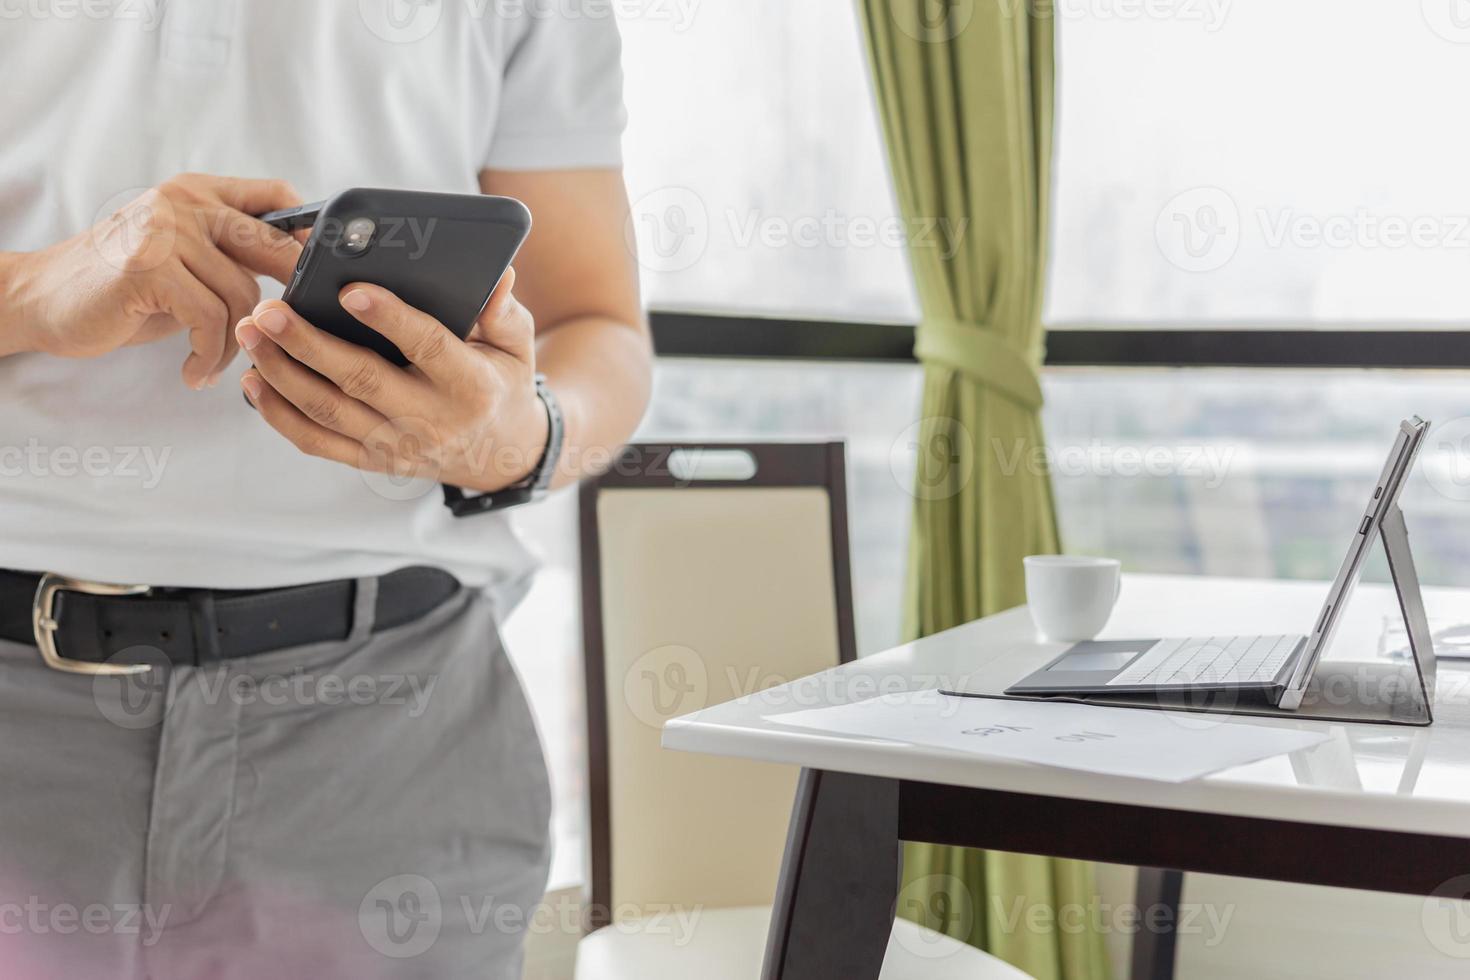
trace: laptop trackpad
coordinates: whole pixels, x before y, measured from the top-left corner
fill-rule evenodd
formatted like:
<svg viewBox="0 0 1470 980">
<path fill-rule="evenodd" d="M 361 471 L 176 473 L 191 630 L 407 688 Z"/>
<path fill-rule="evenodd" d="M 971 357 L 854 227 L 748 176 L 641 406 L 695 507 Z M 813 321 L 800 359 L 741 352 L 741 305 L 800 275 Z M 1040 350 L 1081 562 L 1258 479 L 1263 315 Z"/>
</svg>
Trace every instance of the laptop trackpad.
<svg viewBox="0 0 1470 980">
<path fill-rule="evenodd" d="M 1034 694 L 1073 694 L 1085 692 L 1108 693 L 1108 682 L 1132 662 L 1156 646 L 1159 641 L 1154 639 L 1082 641 L 1066 649 L 1051 662 L 1033 670 L 1020 681 L 1006 688 L 1007 693 Z"/>
<path fill-rule="evenodd" d="M 1152 643 L 1138 646 L 1131 646 L 1127 649 L 1099 649 L 1101 644 L 1082 643 L 1077 645 L 1046 668 L 1047 672 L 1060 671 L 1103 671 L 1116 672 L 1127 666 L 1133 659 L 1153 645 Z"/>
</svg>

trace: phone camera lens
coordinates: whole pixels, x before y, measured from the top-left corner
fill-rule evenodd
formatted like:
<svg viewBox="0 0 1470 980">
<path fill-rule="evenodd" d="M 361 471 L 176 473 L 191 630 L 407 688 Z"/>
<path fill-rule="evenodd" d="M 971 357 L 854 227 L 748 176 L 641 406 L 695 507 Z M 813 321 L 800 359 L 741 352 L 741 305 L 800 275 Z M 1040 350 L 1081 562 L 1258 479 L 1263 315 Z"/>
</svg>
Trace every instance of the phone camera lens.
<svg viewBox="0 0 1470 980">
<path fill-rule="evenodd" d="M 345 225 L 342 247 L 347 251 L 353 253 L 361 253 L 368 248 L 377 225 L 371 218 L 361 217 L 351 220 Z"/>
</svg>

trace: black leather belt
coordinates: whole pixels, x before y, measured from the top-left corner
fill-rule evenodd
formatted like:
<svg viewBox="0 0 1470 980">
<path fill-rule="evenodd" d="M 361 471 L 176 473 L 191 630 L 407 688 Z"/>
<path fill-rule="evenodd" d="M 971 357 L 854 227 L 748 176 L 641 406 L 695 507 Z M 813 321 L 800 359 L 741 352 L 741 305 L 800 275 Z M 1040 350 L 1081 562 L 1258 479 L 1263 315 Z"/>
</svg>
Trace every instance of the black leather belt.
<svg viewBox="0 0 1470 980">
<path fill-rule="evenodd" d="M 155 664 L 165 659 L 175 664 L 201 665 L 303 644 L 345 639 L 352 628 L 358 583 L 351 579 L 266 590 L 225 590 L 134 587 L 131 594 L 99 594 L 119 588 L 27 572 L 0 570 L 0 639 L 37 646 L 37 632 L 48 633 L 62 662 L 47 658 L 53 666 L 82 673 L 98 673 L 94 666 L 141 658 L 119 657 L 124 651 L 148 650 Z M 408 623 L 430 612 L 459 590 L 459 582 L 445 570 L 412 566 L 378 578 L 373 633 Z M 39 601 L 49 591 L 51 599 Z"/>
</svg>

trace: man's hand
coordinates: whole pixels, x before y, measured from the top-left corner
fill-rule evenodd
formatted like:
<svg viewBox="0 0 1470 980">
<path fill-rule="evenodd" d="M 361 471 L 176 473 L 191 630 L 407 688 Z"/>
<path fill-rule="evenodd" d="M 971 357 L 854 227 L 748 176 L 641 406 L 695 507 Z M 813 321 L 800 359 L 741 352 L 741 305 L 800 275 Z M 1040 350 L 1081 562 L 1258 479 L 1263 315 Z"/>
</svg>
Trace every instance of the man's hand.
<svg viewBox="0 0 1470 980">
<path fill-rule="evenodd" d="M 255 366 L 242 377 L 242 388 L 265 420 L 303 452 L 370 471 L 427 479 L 489 493 L 519 482 L 532 472 L 546 449 L 549 422 L 535 390 L 534 320 L 513 295 L 514 270 L 504 276 L 465 343 L 439 322 L 378 286 L 352 283 L 341 291 L 342 308 L 398 346 L 411 365 L 400 368 L 372 351 L 316 329 L 279 301 L 266 301 L 237 326 L 236 336 Z"/>
<path fill-rule="evenodd" d="M 146 192 L 90 230 L 39 252 L 0 257 L 0 355 L 31 350 L 64 357 L 96 357 L 124 346 L 145 343 L 187 329 L 192 350 L 181 371 L 185 382 L 195 389 L 214 383 L 237 351 L 231 327 L 260 301 L 256 273 L 287 282 L 302 248 L 293 237 L 261 223 L 250 215 L 302 203 L 286 182 L 182 174 Z"/>
</svg>

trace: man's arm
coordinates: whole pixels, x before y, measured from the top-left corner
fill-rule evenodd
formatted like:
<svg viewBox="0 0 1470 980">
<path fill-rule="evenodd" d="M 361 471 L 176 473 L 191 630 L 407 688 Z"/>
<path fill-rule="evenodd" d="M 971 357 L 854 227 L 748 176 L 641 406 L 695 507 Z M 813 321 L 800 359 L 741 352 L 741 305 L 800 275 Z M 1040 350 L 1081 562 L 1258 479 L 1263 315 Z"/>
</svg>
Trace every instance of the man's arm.
<svg viewBox="0 0 1470 980">
<path fill-rule="evenodd" d="M 557 483 L 570 483 L 605 466 L 614 452 L 633 434 L 648 404 L 652 374 L 652 346 L 640 302 L 636 260 L 626 240 L 626 225 L 629 207 L 621 173 L 613 170 L 541 172 L 484 171 L 479 180 L 484 193 L 515 197 L 527 204 L 533 216 L 533 230 L 516 260 L 515 295 L 534 317 L 536 325 L 536 364 L 561 402 L 566 418 L 566 438 Z"/>
<path fill-rule="evenodd" d="M 545 375 L 566 413 L 566 444 L 557 482 L 566 483 L 592 474 L 634 433 L 647 405 L 653 376 L 653 350 L 638 295 L 638 264 L 625 239 L 629 197 L 618 170 L 561 170 L 557 172 L 513 172 L 509 170 L 485 170 L 478 182 L 483 191 L 524 200 L 532 215 L 531 235 L 516 258 L 516 296 L 537 321 L 537 370 Z"/>
<path fill-rule="evenodd" d="M 19 289 L 19 267 L 21 256 L 15 253 L 0 253 L 0 358 L 20 353 L 31 352 L 37 348 L 27 331 L 27 318 L 21 315 L 18 299 Z"/>
</svg>

